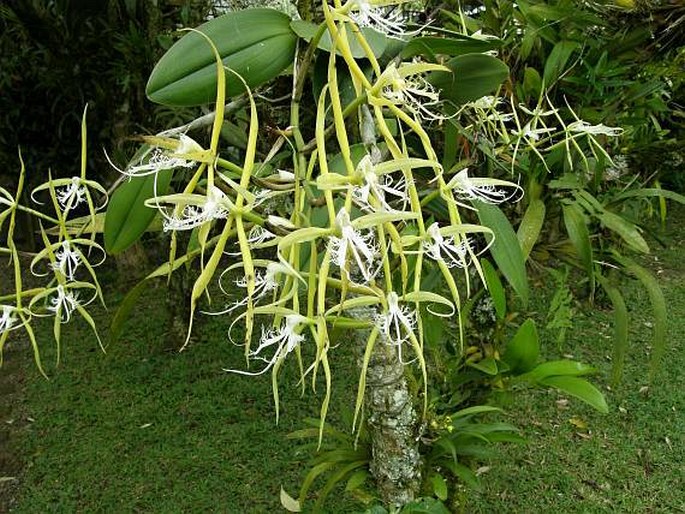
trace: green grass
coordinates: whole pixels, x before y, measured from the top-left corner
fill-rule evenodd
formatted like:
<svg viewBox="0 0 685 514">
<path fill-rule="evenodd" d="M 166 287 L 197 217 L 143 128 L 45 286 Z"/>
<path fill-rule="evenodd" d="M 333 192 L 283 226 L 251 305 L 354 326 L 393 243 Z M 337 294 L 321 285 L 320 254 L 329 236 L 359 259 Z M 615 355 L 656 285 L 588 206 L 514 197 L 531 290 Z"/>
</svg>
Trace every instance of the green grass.
<svg viewBox="0 0 685 514">
<path fill-rule="evenodd" d="M 628 280 L 622 288 L 630 316 L 629 348 L 621 386 L 610 389 L 613 326 L 610 309 L 578 307 L 566 341 L 559 350 L 554 342 L 555 335 L 542 330 L 540 338 L 547 343 L 546 358 L 553 359 L 570 353 L 576 359 L 599 367 L 599 373 L 591 380 L 604 391 L 610 406 L 610 414 L 603 415 L 572 399 L 565 406 L 556 402 L 565 396 L 553 391 L 528 390 L 516 395 L 514 401 L 505 406 L 510 421 L 521 428 L 529 444 L 503 446 L 501 455 L 489 464 L 491 469 L 483 478 L 484 490 L 472 495 L 466 511 L 476 513 L 508 512 L 521 513 L 616 513 L 668 513 L 685 512 L 685 292 L 685 264 L 682 260 L 685 236 L 682 226 L 685 210 L 677 209 L 670 224 L 673 235 L 666 238 L 667 247 L 661 249 L 654 243 L 656 256 L 646 257 L 642 262 L 658 276 L 668 307 L 667 351 L 655 380 L 649 384 L 648 367 L 651 349 L 651 308 L 647 293 L 637 281 Z M 537 318 L 542 326 L 552 292 L 539 290 L 535 303 L 540 309 Z M 578 429 L 579 422 L 588 426 Z"/>
<path fill-rule="evenodd" d="M 294 363 L 286 367 L 281 389 L 282 400 L 281 423 L 275 426 L 269 376 L 253 378 L 223 373 L 222 368 L 244 367 L 242 351 L 226 339 L 227 321 L 215 317 L 199 323 L 190 348 L 180 354 L 165 347 L 163 334 L 168 320 L 163 307 L 163 290 L 154 290 L 143 298 L 124 337 L 102 354 L 84 322 L 68 326 L 64 332 L 62 365 L 50 371 L 51 381 L 41 379 L 31 364 L 29 350 L 15 346 L 7 354 L 13 365 L 20 362 L 23 393 L 12 409 L 12 444 L 25 465 L 18 484 L 17 512 L 281 512 L 278 495 L 281 486 L 295 496 L 311 455 L 285 434 L 303 427 L 304 417 L 317 417 L 322 390 L 300 397 Z M 529 441 L 527 445 L 501 445 L 501 455 L 487 464 L 482 491 L 470 493 L 465 512 L 500 513 L 685 512 L 685 460 L 683 430 L 685 426 L 685 268 L 680 258 L 685 234 L 681 228 L 648 264 L 658 273 L 669 306 L 668 351 L 656 381 L 648 385 L 647 366 L 650 351 L 649 304 L 646 292 L 634 281 L 624 288 L 631 318 L 630 345 L 622 386 L 609 392 L 612 320 L 608 309 L 576 309 L 573 328 L 560 350 L 554 342 L 546 344 L 547 359 L 569 354 L 600 369 L 593 381 L 606 391 L 611 411 L 605 416 L 574 400 L 557 403 L 564 396 L 553 391 L 523 390 L 504 403 L 507 420 L 521 427 Z M 340 405 L 352 406 L 356 376 L 352 357 L 340 362 L 332 420 L 339 419 Z M 355 512 L 354 503 L 335 493 L 327 504 L 327 512 Z M 537 317 L 541 322 L 552 291 L 536 291 Z M 45 339 L 45 360 L 51 361 L 49 339 Z M 673 218 L 672 226 L 685 218 L 681 209 Z M 543 340 L 553 342 L 555 335 L 542 330 Z M 333 352 L 333 359 L 343 358 L 344 347 Z M 100 314 L 98 322 L 105 327 L 108 315 Z"/>
<path fill-rule="evenodd" d="M 281 423 L 275 424 L 270 375 L 252 378 L 222 372 L 222 368 L 244 368 L 243 350 L 227 341 L 227 322 L 215 318 L 200 324 L 189 348 L 180 354 L 164 347 L 165 310 L 155 305 L 164 294 L 158 289 L 140 301 L 145 310 L 139 310 L 121 341 L 108 347 L 106 356 L 101 353 L 85 325 L 70 326 L 64 333 L 62 361 L 59 370 L 52 370 L 50 382 L 41 379 L 26 358 L 27 383 L 25 393 L 24 416 L 35 421 L 24 425 L 18 447 L 27 465 L 21 484 L 17 512 L 257 512 L 280 511 L 279 494 L 281 485 L 295 497 L 311 454 L 301 451 L 302 443 L 285 439 L 287 433 L 303 427 L 304 416 L 317 417 L 320 397 L 310 391 L 302 398 L 296 384 L 296 366 L 286 366 L 281 389 Z M 50 361 L 50 351 L 45 350 L 45 361 Z M 350 505 L 343 500 L 340 509 Z"/>
</svg>

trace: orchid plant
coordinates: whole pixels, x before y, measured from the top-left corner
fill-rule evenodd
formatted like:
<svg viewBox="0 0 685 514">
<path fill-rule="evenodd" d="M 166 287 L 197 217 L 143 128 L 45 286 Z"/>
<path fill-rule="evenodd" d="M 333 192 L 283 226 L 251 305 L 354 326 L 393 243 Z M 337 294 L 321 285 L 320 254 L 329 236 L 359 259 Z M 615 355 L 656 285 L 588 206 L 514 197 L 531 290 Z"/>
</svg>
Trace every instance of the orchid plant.
<svg viewBox="0 0 685 514">
<path fill-rule="evenodd" d="M 439 157 L 432 130 L 454 117 L 470 116 L 484 131 L 513 148 L 514 160 L 520 145 L 537 154 L 539 145 L 557 133 L 548 118 L 563 126 L 564 144 L 576 146 L 579 136 L 593 141 L 598 134 L 613 135 L 617 129 L 589 125 L 579 119 L 566 126 L 552 109 L 498 111 L 505 100 L 486 96 L 458 109 L 446 107 L 435 77 L 455 72 L 447 65 L 397 53 L 390 60 L 383 59 L 368 31 L 385 41 L 405 42 L 423 29 L 405 30 L 404 17 L 387 10 L 396 2 L 336 1 L 320 5 L 324 21 L 309 32 L 309 45 L 301 52 L 290 51 L 299 44 L 284 14 L 262 9 L 231 14 L 191 31 L 161 60 L 148 85 L 150 97 L 168 103 L 194 102 L 215 90 L 215 106 L 207 148 L 185 134 L 172 131 L 144 139 L 145 149 L 120 171 L 125 178 L 109 207 L 104 226 L 119 234 L 123 222 L 114 211 L 130 211 L 137 201 L 156 212 L 169 239 L 169 260 L 149 276 L 167 276 L 193 260 L 199 261 L 199 274 L 191 290 L 186 349 L 203 298 L 218 289 L 227 297 L 222 308 L 201 307 L 204 314 L 231 316 L 230 340 L 240 325 L 246 368 L 225 370 L 240 375 L 272 374 L 278 419 L 278 374 L 287 359 L 296 359 L 304 382 L 323 375 L 326 389 L 321 408 L 321 438 L 331 396 L 331 354 L 349 349 L 347 343 L 331 340 L 334 329 L 356 330 L 364 340 L 355 410 L 355 424 L 358 428 L 363 416 L 367 372 L 377 345 L 391 349 L 401 366 L 415 366 L 421 374 L 423 415 L 428 405 L 424 327 L 439 317 L 455 318 L 463 344 L 461 301 L 470 294 L 474 276 L 484 279 L 479 257 L 492 243 L 494 234 L 491 228 L 472 222 L 478 204 L 500 204 L 520 200 L 523 190 L 516 181 L 482 177 L 464 165 L 446 167 Z M 94 269 L 106 254 L 96 239 L 99 214 L 108 202 L 106 189 L 85 177 L 85 116 L 84 112 L 82 168 L 79 177 L 49 180 L 30 194 L 36 202 L 50 201 L 54 215 L 21 205 L 24 171 L 15 196 L 0 188 L 0 227 L 8 220 L 7 248 L 0 248 L 13 261 L 15 294 L 0 297 L 0 350 L 11 332 L 23 328 L 31 339 L 38 366 L 42 370 L 39 350 L 30 323 L 34 316 L 54 316 L 54 336 L 59 346 L 61 325 L 78 314 L 90 324 L 100 342 L 94 321 L 85 307 L 97 299 L 105 303 Z M 247 64 L 244 69 L 221 40 L 235 22 L 259 27 L 248 37 L 272 61 L 294 63 L 289 126 L 279 130 L 268 152 L 260 152 L 267 140 L 253 89 L 280 73 Z M 22 289 L 20 256 L 13 239 L 16 212 L 25 211 L 39 218 L 44 249 L 32 257 L 31 270 L 48 281 L 42 288 Z M 245 147 L 239 163 L 221 148 L 221 134 L 227 115 L 227 91 L 242 97 L 249 119 Z M 317 93 L 312 134 L 308 133 L 300 108 L 316 56 L 325 63 L 325 83 Z M 128 184 L 143 180 L 152 185 L 147 198 L 125 192 Z M 178 71 L 184 57 L 206 67 L 201 73 Z M 178 233 L 190 231 L 196 244 L 180 249 Z M 428 288 L 424 279 L 429 271 L 440 277 L 441 285 Z M 437 202 L 446 214 L 437 217 L 429 205 Z M 343 84 L 353 90 L 353 101 L 344 100 Z M 163 178 L 171 169 L 173 174 L 173 192 Z M 524 124 L 519 118 L 519 111 L 530 117 Z"/>
</svg>

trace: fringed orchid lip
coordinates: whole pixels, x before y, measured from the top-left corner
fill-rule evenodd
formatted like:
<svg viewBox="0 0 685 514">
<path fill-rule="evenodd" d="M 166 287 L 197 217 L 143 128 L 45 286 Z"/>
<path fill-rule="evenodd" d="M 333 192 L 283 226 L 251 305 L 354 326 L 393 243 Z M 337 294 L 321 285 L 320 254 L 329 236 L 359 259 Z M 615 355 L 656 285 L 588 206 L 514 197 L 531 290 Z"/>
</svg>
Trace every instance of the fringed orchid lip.
<svg viewBox="0 0 685 514">
<path fill-rule="evenodd" d="M 392 290 L 387 296 L 387 311 L 383 313 L 378 314 L 375 319 L 376 326 L 386 339 L 388 344 L 396 347 L 398 352 L 398 357 L 402 363 L 406 363 L 402 358 L 402 345 L 413 337 L 413 333 L 417 323 L 416 318 L 416 313 L 408 307 L 399 305 L 399 296 Z"/>
<path fill-rule="evenodd" d="M 623 133 L 623 129 L 619 127 L 610 127 L 602 124 L 594 125 L 582 120 L 578 120 L 568 125 L 568 130 L 572 132 L 590 135 L 605 135 L 611 137 L 615 137 L 619 136 Z"/>
<path fill-rule="evenodd" d="M 465 268 L 468 264 L 468 259 L 470 247 L 470 239 L 466 238 L 459 242 L 455 242 L 454 236 L 445 237 L 441 234 L 437 223 L 434 223 L 427 228 L 427 234 L 430 238 L 430 241 L 424 241 L 422 245 L 424 252 L 431 258 L 436 261 L 442 261 L 449 267 L 454 267 Z"/>
<path fill-rule="evenodd" d="M 86 201 L 86 189 L 82 182 L 80 177 L 75 176 L 71 178 L 71 183 L 56 190 L 56 195 L 59 205 L 65 210 L 73 209 L 81 203 Z"/>
<path fill-rule="evenodd" d="M 382 97 L 400 107 L 404 107 L 413 114 L 426 121 L 447 119 L 444 115 L 438 112 L 433 112 L 432 108 L 439 106 L 441 102 L 438 91 L 420 73 L 412 74 L 401 73 L 396 66 L 391 65 L 384 74 L 384 83 L 381 93 Z M 413 66 L 421 66 L 417 62 Z"/>
<path fill-rule="evenodd" d="M 375 262 L 378 251 L 375 245 L 373 232 L 370 231 L 363 235 L 353 227 L 348 212 L 343 208 L 338 213 L 336 217 L 336 225 L 340 232 L 340 237 L 334 236 L 330 236 L 330 244 L 333 262 L 341 269 L 341 273 L 343 273 L 349 278 L 348 254 L 352 256 L 353 262 L 357 267 L 365 280 L 370 281 L 375 275 L 378 267 Z"/>
<path fill-rule="evenodd" d="M 360 27 L 369 27 L 390 37 L 397 38 L 404 36 L 413 35 L 420 31 L 407 31 L 405 27 L 406 20 L 404 14 L 399 10 L 394 10 L 391 6 L 383 5 L 373 5 L 373 3 L 367 0 L 356 0 L 351 10 L 348 15 L 350 19 Z"/>
<path fill-rule="evenodd" d="M 223 369 L 228 372 L 245 375 L 255 376 L 263 374 L 271 369 L 279 360 L 284 358 L 296 348 L 306 337 L 301 333 L 301 326 L 309 322 L 308 318 L 297 314 L 288 314 L 285 318 L 280 328 L 262 329 L 262 333 L 260 343 L 256 349 L 250 351 L 248 357 L 254 360 L 259 360 L 267 363 L 265 367 L 259 371 L 253 372 L 231 369 Z M 261 354 L 271 348 L 276 348 L 270 357 L 266 357 Z"/>
<path fill-rule="evenodd" d="M 69 241 L 63 241 L 60 249 L 55 254 L 56 262 L 50 264 L 50 268 L 61 273 L 69 282 L 75 280 L 75 276 L 77 269 L 81 262 L 81 258 L 79 253 L 73 249 Z"/>
<path fill-rule="evenodd" d="M 8 305 L 2 305 L 0 316 L 0 335 L 11 330 L 16 323 L 17 319 L 15 315 L 16 309 L 15 307 Z"/>
<path fill-rule="evenodd" d="M 352 189 L 352 193 L 357 203 L 363 210 L 370 211 L 383 211 L 390 212 L 394 210 L 388 202 L 393 200 L 386 198 L 388 197 L 401 202 L 401 210 L 405 210 L 408 202 L 409 195 L 407 182 L 404 176 L 394 179 L 390 174 L 378 175 L 375 171 L 370 155 L 366 155 L 361 160 L 357 167 L 357 172 L 361 177 L 363 184 Z M 377 205 L 372 205 L 371 201 L 371 197 L 375 198 Z"/>
<path fill-rule="evenodd" d="M 454 191 L 458 198 L 464 200 L 477 200 L 491 204 L 499 204 L 513 199 L 514 198 L 519 199 L 523 193 L 523 189 L 517 184 L 512 182 L 502 180 L 486 178 L 469 177 L 468 172 L 468 168 L 464 168 L 452 178 L 446 187 Z M 496 186 L 508 187 L 514 189 L 510 192 L 503 189 L 498 189 Z"/>
<path fill-rule="evenodd" d="M 63 285 L 58 285 L 55 290 L 57 295 L 50 298 L 50 304 L 47 308 L 56 315 L 60 314 L 61 322 L 66 324 L 70 321 L 73 311 L 77 309 L 80 304 L 78 300 L 78 292 L 69 291 Z"/>
<path fill-rule="evenodd" d="M 213 220 L 226 218 L 228 213 L 223 201 L 227 197 L 219 188 L 213 186 L 208 189 L 206 196 L 196 203 L 185 205 L 180 217 L 176 217 L 165 215 L 164 230 L 191 230 Z"/>
<path fill-rule="evenodd" d="M 205 151 L 199 144 L 184 134 L 180 134 L 177 148 L 173 151 L 155 147 L 141 156 L 137 164 L 129 164 L 125 170 L 119 168 L 106 156 L 111 166 L 124 175 L 135 177 L 156 174 L 163 170 L 194 167 L 198 162 L 190 157 L 196 156 Z"/>
</svg>

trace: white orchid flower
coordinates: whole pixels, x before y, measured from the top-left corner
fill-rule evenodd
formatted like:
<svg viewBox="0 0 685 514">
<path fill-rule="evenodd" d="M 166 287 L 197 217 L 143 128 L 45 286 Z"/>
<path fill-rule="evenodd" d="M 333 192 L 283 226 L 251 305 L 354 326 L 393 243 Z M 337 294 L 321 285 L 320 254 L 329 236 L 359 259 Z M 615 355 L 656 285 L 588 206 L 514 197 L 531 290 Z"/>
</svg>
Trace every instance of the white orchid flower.
<svg viewBox="0 0 685 514">
<path fill-rule="evenodd" d="M 65 186 L 58 188 L 55 192 L 59 205 L 65 210 L 73 209 L 86 200 L 86 190 L 85 185 L 83 185 L 80 177 L 75 176 L 71 178 L 71 183 Z"/>
<path fill-rule="evenodd" d="M 17 319 L 15 316 L 16 308 L 12 306 L 8 305 L 2 305 L 0 317 L 0 335 L 11 330 L 15 326 Z"/>
<path fill-rule="evenodd" d="M 46 308 L 56 314 L 54 315 L 60 315 L 62 323 L 68 323 L 74 310 L 76 310 L 80 304 L 78 300 L 78 292 L 69 291 L 61 284 L 56 286 L 56 296 L 50 298 L 50 305 Z"/>
<path fill-rule="evenodd" d="M 257 348 L 251 351 L 248 356 L 253 359 L 266 362 L 267 364 L 262 370 L 254 372 L 230 369 L 224 369 L 224 371 L 245 375 L 255 376 L 263 374 L 273 367 L 280 359 L 282 359 L 295 349 L 306 337 L 300 333 L 302 325 L 309 322 L 308 318 L 302 316 L 298 314 L 290 314 L 285 316 L 284 322 L 281 327 L 277 329 L 273 328 L 269 329 L 262 328 L 262 332 L 260 343 Z M 263 352 L 267 351 L 272 348 L 276 348 L 270 357 L 262 356 Z"/>
<path fill-rule="evenodd" d="M 418 33 L 419 31 L 406 32 L 405 28 L 405 17 L 401 10 L 396 10 L 387 4 L 379 5 L 374 5 L 373 1 L 365 0 L 355 0 L 351 10 L 348 15 L 350 19 L 360 27 L 369 27 L 390 37 L 397 38 L 407 35 L 412 35 Z"/>
<path fill-rule="evenodd" d="M 381 78 L 383 86 L 380 92 L 383 98 L 398 106 L 403 106 L 413 114 L 425 120 L 439 120 L 446 119 L 444 115 L 434 112 L 430 109 L 437 106 L 441 103 L 439 93 L 420 73 L 408 74 L 401 73 L 395 65 L 391 64 L 383 73 Z M 417 69 L 421 65 L 415 63 L 404 68 L 406 69 Z"/>
<path fill-rule="evenodd" d="M 416 317 L 416 313 L 408 307 L 399 305 L 399 296 L 392 290 L 387 296 L 387 311 L 376 316 L 375 321 L 376 325 L 381 333 L 385 336 L 387 343 L 397 348 L 399 358 L 402 363 L 406 363 L 402 359 L 402 348 L 403 344 L 412 338 L 417 322 Z"/>
<path fill-rule="evenodd" d="M 402 202 L 401 210 L 404 210 L 408 201 L 408 187 L 407 182 L 404 176 L 396 180 L 389 174 L 378 175 L 375 171 L 371 156 L 367 155 L 362 158 L 357 167 L 356 171 L 362 178 L 363 184 L 353 188 L 352 193 L 355 200 L 362 209 L 369 211 L 385 211 L 389 212 L 394 211 L 386 199 L 386 195 Z M 376 199 L 379 205 L 374 207 L 369 200 L 372 196 Z"/>
<path fill-rule="evenodd" d="M 330 236 L 330 245 L 333 262 L 341 268 L 341 273 L 345 273 L 348 279 L 350 275 L 348 267 L 348 255 L 351 254 L 355 264 L 366 281 L 370 281 L 374 276 L 377 270 L 374 270 L 375 262 L 378 251 L 374 243 L 374 237 L 373 232 L 369 231 L 366 235 L 363 235 L 353 227 L 347 212 L 343 207 L 338 213 L 336 217 L 336 225 L 342 235 L 340 237 Z"/>
<path fill-rule="evenodd" d="M 568 125 L 568 131 L 589 135 L 605 135 L 611 137 L 617 137 L 623 133 L 623 129 L 619 127 L 609 127 L 602 124 L 594 125 L 582 120 L 578 120 Z"/>
<path fill-rule="evenodd" d="M 208 187 L 207 196 L 195 195 L 182 195 L 185 199 L 186 204 L 181 213 L 180 217 L 174 217 L 164 213 L 165 218 L 164 227 L 164 231 L 177 230 L 191 230 L 213 220 L 226 218 L 228 214 L 225 201 L 228 197 L 216 186 Z"/>
<path fill-rule="evenodd" d="M 473 178 L 468 176 L 468 168 L 464 168 L 452 178 L 446 187 L 453 190 L 458 198 L 464 200 L 478 200 L 492 204 L 498 204 L 510 200 L 517 195 L 523 195 L 523 190 L 519 185 L 512 182 L 488 178 Z M 497 186 L 512 187 L 514 192 L 508 192 L 504 190 L 495 188 Z"/>
<path fill-rule="evenodd" d="M 73 249 L 69 241 L 67 240 L 62 242 L 61 247 L 55 254 L 56 262 L 50 264 L 50 268 L 61 273 L 68 281 L 73 281 L 75 278 L 76 271 L 81 262 L 81 258 L 79 253 Z"/>
<path fill-rule="evenodd" d="M 268 230 L 263 227 L 259 225 L 254 225 L 248 233 L 248 243 L 251 245 L 260 245 L 272 240 L 277 237 L 277 236 Z"/>
<path fill-rule="evenodd" d="M 520 138 L 524 138 L 533 141 L 538 141 L 541 136 L 548 134 L 555 131 L 557 127 L 532 128 L 530 121 L 520 130 L 512 130 L 511 133 L 516 136 Z"/>
<path fill-rule="evenodd" d="M 454 267 L 465 268 L 468 264 L 468 258 L 470 247 L 470 241 L 467 237 L 459 242 L 455 242 L 454 236 L 444 237 L 440 232 L 438 223 L 434 223 L 428 227 L 427 232 L 430 240 L 422 242 L 422 248 L 427 255 L 434 260 L 443 262 L 449 267 Z"/>
<path fill-rule="evenodd" d="M 107 157 L 111 165 L 121 173 L 130 176 L 143 176 L 155 174 L 162 170 L 181 168 L 189 168 L 196 165 L 198 161 L 188 158 L 189 155 L 198 154 L 205 151 L 199 144 L 184 134 L 179 135 L 179 143 L 176 149 L 172 152 L 155 146 L 150 153 L 146 153 L 142 155 L 137 164 L 130 164 L 125 170 L 121 170 L 113 164 L 111 160 Z"/>
</svg>

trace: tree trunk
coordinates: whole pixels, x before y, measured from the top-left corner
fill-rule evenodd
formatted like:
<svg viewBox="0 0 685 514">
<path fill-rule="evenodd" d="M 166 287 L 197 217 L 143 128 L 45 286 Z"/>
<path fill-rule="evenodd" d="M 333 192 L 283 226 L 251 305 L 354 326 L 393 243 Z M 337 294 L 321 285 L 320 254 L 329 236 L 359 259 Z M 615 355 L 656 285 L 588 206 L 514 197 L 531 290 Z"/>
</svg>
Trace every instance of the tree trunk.
<svg viewBox="0 0 685 514">
<path fill-rule="evenodd" d="M 387 344 L 383 335 L 378 335 L 367 371 L 365 398 L 365 416 L 371 443 L 371 454 L 370 471 L 375 480 L 378 490 L 384 503 L 388 506 L 400 507 L 412 501 L 417 496 L 421 483 L 421 460 L 418 448 L 418 433 L 419 425 L 412 395 L 408 387 L 404 366 L 400 361 L 396 349 L 392 346 Z M 359 319 L 369 319 L 375 312 L 370 309 L 354 309 L 351 315 Z M 361 344 L 365 345 L 368 338 L 368 331 L 360 331 Z"/>
</svg>

